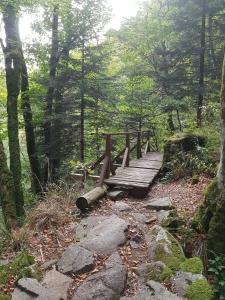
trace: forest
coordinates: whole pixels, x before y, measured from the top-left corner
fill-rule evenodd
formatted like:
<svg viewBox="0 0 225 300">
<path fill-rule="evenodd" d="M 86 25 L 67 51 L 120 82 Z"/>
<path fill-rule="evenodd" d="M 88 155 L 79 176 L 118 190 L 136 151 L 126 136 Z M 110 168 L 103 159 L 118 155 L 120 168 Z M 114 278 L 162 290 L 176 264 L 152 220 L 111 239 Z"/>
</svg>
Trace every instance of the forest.
<svg viewBox="0 0 225 300">
<path fill-rule="evenodd" d="M 125 300 L 154 299 L 225 300 L 225 48 L 225 0 L 140 0 L 135 15 L 124 18 L 118 29 L 110 27 L 114 12 L 108 0 L 0 0 L 0 231 L 0 300 L 46 299 L 111 300 L 120 299 Z M 78 203 L 85 200 L 85 209 Z M 23 38 L 25 31 L 29 33 L 29 38 Z"/>
</svg>

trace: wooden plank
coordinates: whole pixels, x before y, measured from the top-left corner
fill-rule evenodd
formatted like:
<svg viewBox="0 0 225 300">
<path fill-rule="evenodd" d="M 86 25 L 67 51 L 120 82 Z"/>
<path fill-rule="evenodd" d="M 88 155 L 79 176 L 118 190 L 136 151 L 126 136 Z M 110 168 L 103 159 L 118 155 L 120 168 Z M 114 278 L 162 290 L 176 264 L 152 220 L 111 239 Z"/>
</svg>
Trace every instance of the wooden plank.
<svg viewBox="0 0 225 300">
<path fill-rule="evenodd" d="M 110 179 L 108 179 L 104 181 L 105 184 L 112 185 L 117 185 L 130 187 L 139 188 L 143 188 L 148 189 L 150 185 L 151 184 L 142 183 L 131 181 L 121 181 L 123 180 L 119 181 Z"/>
</svg>

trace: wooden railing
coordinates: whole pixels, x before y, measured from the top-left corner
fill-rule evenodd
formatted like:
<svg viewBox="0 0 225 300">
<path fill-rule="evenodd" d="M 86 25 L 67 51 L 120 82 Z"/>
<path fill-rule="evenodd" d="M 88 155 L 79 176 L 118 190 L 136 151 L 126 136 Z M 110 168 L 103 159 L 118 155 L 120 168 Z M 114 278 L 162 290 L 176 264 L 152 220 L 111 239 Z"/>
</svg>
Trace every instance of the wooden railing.
<svg viewBox="0 0 225 300">
<path fill-rule="evenodd" d="M 123 168 L 131 166 L 130 165 L 131 158 L 135 158 L 140 159 L 142 155 L 152 151 L 158 151 L 158 142 L 154 130 L 150 130 L 148 131 L 119 132 L 109 133 L 103 133 L 102 135 L 105 141 L 105 149 L 104 154 L 100 157 L 93 163 L 89 165 L 89 170 L 96 170 L 100 166 L 102 166 L 100 176 L 92 175 L 88 174 L 87 170 L 83 170 L 83 174 L 74 174 L 74 177 L 82 179 L 83 181 L 88 177 L 98 181 L 98 186 L 103 186 L 104 180 L 109 178 L 111 174 L 115 176 L 115 170 L 118 166 Z M 115 138 L 118 137 L 123 138 L 124 148 L 118 153 L 114 156 L 114 153 L 112 145 Z M 136 154 L 133 153 L 136 149 Z"/>
</svg>

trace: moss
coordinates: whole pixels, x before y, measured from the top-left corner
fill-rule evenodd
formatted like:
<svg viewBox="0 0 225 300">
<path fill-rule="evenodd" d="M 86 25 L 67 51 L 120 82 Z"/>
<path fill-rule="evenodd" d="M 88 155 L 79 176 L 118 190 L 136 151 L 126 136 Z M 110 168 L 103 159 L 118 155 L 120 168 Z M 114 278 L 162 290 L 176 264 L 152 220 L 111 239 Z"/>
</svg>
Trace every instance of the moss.
<svg viewBox="0 0 225 300">
<path fill-rule="evenodd" d="M 168 267 L 166 266 L 163 270 L 161 274 L 159 275 L 158 280 L 160 282 L 162 282 L 169 281 L 172 275 L 173 275 L 173 271 Z"/>
<path fill-rule="evenodd" d="M 195 185 L 199 183 L 199 175 L 194 175 L 192 178 L 192 185 Z"/>
<path fill-rule="evenodd" d="M 198 257 L 192 257 L 194 258 L 186 259 L 180 266 L 180 270 L 184 272 L 189 272 L 195 274 L 201 274 L 203 272 L 204 268 L 203 264 L 200 258 Z"/>
<path fill-rule="evenodd" d="M 10 300 L 11 298 L 11 296 L 6 294 L 0 294 L 0 300 Z"/>
<path fill-rule="evenodd" d="M 161 261 L 165 263 L 167 267 L 171 269 L 172 270 L 178 270 L 180 265 L 185 259 L 185 257 L 182 249 L 180 245 L 174 237 L 168 232 L 167 231 L 167 236 L 169 240 L 171 243 L 171 250 L 172 254 L 170 255 L 169 256 L 166 252 L 165 254 L 165 243 L 167 243 L 167 241 L 164 241 L 158 242 L 158 244 L 155 251 L 155 260 Z"/>
<path fill-rule="evenodd" d="M 213 298 L 213 293 L 212 289 L 206 279 L 202 279 L 196 281 L 187 287 L 186 296 L 188 300 L 212 300 Z"/>
</svg>

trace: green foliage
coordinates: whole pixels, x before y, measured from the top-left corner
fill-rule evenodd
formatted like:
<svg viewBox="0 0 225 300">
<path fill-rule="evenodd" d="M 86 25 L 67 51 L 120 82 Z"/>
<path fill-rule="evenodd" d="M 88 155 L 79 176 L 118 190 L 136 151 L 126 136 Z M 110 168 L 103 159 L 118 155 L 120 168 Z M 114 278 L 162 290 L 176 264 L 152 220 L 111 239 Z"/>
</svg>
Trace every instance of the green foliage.
<svg viewBox="0 0 225 300">
<path fill-rule="evenodd" d="M 33 277 L 36 275 L 34 271 L 29 267 L 34 264 L 34 258 L 28 254 L 24 252 L 20 253 L 22 254 L 18 254 L 12 262 L 6 265 L 0 266 L 0 284 L 5 284 L 9 281 L 11 276 L 16 276 L 18 279 L 24 277 Z"/>
<path fill-rule="evenodd" d="M 225 256 L 223 255 L 217 255 L 214 253 L 212 253 L 213 257 L 213 258 L 209 260 L 209 265 L 208 272 L 213 275 L 213 282 L 214 280 L 213 287 L 214 291 L 218 297 L 219 300 L 224 300 L 225 298 Z"/>
<path fill-rule="evenodd" d="M 198 280 L 189 285 L 186 292 L 186 296 L 188 300 L 212 300 L 213 298 L 213 292 L 211 287 L 207 281 L 208 280 L 203 279 L 202 280 Z"/>
<path fill-rule="evenodd" d="M 0 300 L 10 300 L 11 298 L 11 296 L 9 295 L 4 294 L 0 294 Z"/>
<path fill-rule="evenodd" d="M 184 272 L 189 272 L 195 274 L 202 274 L 204 267 L 202 262 L 200 258 L 198 257 L 192 257 L 194 258 L 187 259 L 183 262 L 182 262 L 180 266 L 180 270 Z"/>
</svg>

